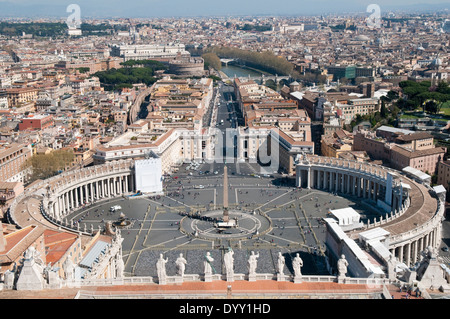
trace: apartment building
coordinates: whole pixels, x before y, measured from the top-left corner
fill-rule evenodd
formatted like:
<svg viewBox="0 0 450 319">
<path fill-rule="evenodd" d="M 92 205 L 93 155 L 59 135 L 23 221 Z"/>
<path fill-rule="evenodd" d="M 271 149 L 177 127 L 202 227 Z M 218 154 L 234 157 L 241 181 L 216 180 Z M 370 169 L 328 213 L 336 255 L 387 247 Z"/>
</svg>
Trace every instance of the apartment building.
<svg viewBox="0 0 450 319">
<path fill-rule="evenodd" d="M 9 107 L 8 100 L 6 92 L 2 91 L 0 91 L 0 109 L 7 109 Z"/>
<path fill-rule="evenodd" d="M 172 79 L 168 77 L 156 82 L 153 86 L 150 94 L 148 110 L 149 112 L 147 118 L 152 119 L 159 117 L 163 119 L 162 126 L 166 128 L 189 128 L 200 129 L 202 126 L 202 118 L 210 104 L 213 96 L 213 80 L 208 78 L 187 80 L 189 79 Z"/>
<path fill-rule="evenodd" d="M 448 160 L 446 161 L 442 161 L 438 162 L 437 177 L 437 184 L 445 187 L 447 191 L 447 194 L 449 194 L 450 188 L 450 161 Z"/>
<path fill-rule="evenodd" d="M 19 131 L 30 130 L 42 130 L 46 128 L 50 127 L 54 125 L 53 116 L 51 115 L 45 115 L 38 114 L 34 115 L 31 115 L 27 117 L 22 119 L 18 127 Z"/>
<path fill-rule="evenodd" d="M 323 135 L 321 139 L 321 155 L 329 157 L 340 158 L 340 155 L 343 153 L 352 151 L 353 147 L 353 137 L 350 133 L 340 129 L 330 135 Z"/>
<path fill-rule="evenodd" d="M 399 170 L 403 169 L 405 167 L 409 166 L 431 175 L 438 173 L 438 163 L 443 160 L 444 156 L 446 152 L 446 149 L 442 147 L 437 147 L 420 150 L 413 150 L 409 148 L 400 147 L 396 145 L 392 147 L 391 151 L 391 155 L 390 162 L 392 167 Z"/>
<path fill-rule="evenodd" d="M 146 44 L 144 45 L 116 45 L 112 46 L 111 51 L 111 56 L 120 57 L 124 59 L 124 61 L 133 60 L 147 60 L 168 61 L 172 60 L 178 57 L 189 57 L 190 53 L 185 50 L 185 44 Z"/>
<path fill-rule="evenodd" d="M 23 144 L 14 143 L 0 148 L 0 180 L 8 182 L 23 182 L 26 175 L 28 171 L 23 166 L 26 160 L 32 157 L 31 146 Z"/>
<path fill-rule="evenodd" d="M 29 102 L 33 102 L 37 100 L 38 96 L 39 89 L 37 88 L 30 87 L 28 88 L 7 88 L 6 91 L 8 102 L 9 107 L 16 107 Z"/>
<path fill-rule="evenodd" d="M 377 98 L 362 98 L 358 99 L 349 99 L 347 104 L 343 104 L 339 103 L 334 106 L 341 111 L 342 116 L 345 120 L 345 124 L 349 124 L 356 116 L 358 114 L 362 116 L 364 115 L 371 114 L 377 111 L 380 107 L 380 100 Z"/>
<path fill-rule="evenodd" d="M 213 155 L 212 142 L 212 135 L 209 129 L 202 129 L 198 130 L 182 128 L 160 129 L 146 129 L 144 127 L 138 130 L 132 129 L 106 144 L 97 146 L 93 156 L 94 164 L 101 164 L 107 162 L 125 159 L 144 159 L 152 152 L 158 156 L 161 160 L 162 173 L 168 173 L 172 171 L 173 167 L 181 164 L 186 161 L 211 159 Z"/>
<path fill-rule="evenodd" d="M 406 167 L 409 166 L 431 175 L 438 173 L 438 163 L 442 161 L 446 152 L 446 148 L 442 147 L 434 147 L 433 138 L 427 133 L 419 132 L 406 135 L 401 135 L 390 141 L 377 135 L 373 132 L 360 131 L 355 134 L 354 139 L 354 145 L 353 150 L 358 151 L 366 151 L 369 156 L 374 160 L 381 160 L 386 164 L 395 169 L 401 170 Z"/>
</svg>

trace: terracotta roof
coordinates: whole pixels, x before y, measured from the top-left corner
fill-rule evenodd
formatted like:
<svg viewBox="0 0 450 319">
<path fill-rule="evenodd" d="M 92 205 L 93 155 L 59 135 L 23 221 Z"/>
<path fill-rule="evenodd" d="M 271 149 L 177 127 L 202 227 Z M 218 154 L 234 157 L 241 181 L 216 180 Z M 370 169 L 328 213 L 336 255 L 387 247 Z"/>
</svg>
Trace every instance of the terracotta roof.
<svg viewBox="0 0 450 319">
<path fill-rule="evenodd" d="M 427 132 L 416 132 L 418 133 L 407 134 L 403 134 L 396 137 L 396 140 L 407 142 L 416 140 L 427 139 L 433 138 L 433 136 Z"/>
<path fill-rule="evenodd" d="M 53 264 L 59 261 L 61 258 L 67 251 L 76 241 L 78 238 L 78 236 L 74 234 L 47 229 L 44 233 L 44 238 L 46 250 L 46 261 L 47 263 L 51 262 Z"/>
<path fill-rule="evenodd" d="M 14 232 L 9 234 L 5 235 L 6 242 L 6 246 L 4 251 L 0 253 L 0 263 L 7 263 L 14 262 L 19 256 L 23 254 L 26 249 L 31 245 L 43 234 L 45 229 L 34 225 L 30 225 Z"/>
<path fill-rule="evenodd" d="M 392 151 L 396 152 L 406 157 L 411 158 L 415 158 L 432 155 L 438 154 L 442 154 L 446 152 L 446 149 L 442 147 L 438 147 L 422 150 L 408 150 L 402 147 L 395 145 L 392 147 Z"/>
</svg>

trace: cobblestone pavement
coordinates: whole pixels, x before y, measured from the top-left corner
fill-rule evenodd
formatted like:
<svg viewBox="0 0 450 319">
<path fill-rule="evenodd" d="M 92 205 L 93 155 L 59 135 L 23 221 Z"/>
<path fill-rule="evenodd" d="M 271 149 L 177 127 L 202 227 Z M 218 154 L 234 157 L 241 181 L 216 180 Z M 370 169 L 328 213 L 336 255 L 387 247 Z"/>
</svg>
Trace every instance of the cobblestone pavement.
<svg viewBox="0 0 450 319">
<path fill-rule="evenodd" d="M 223 166 L 214 165 L 216 170 L 200 176 L 199 172 L 203 167 L 204 173 L 211 164 L 202 164 L 197 171 L 188 171 L 185 164 L 175 175 L 164 181 L 165 196 L 131 198 L 125 197 L 97 203 L 73 213 L 67 217 L 69 221 L 79 221 L 82 230 L 85 224 L 87 229 L 102 227 L 107 220 L 116 221 L 120 212 L 110 213 L 109 208 L 114 205 L 119 205 L 131 224 L 121 230 L 124 239 L 123 248 L 126 276 L 154 276 L 156 261 L 161 253 L 168 259 L 167 270 L 169 275 L 176 273 L 174 263 L 178 254 L 183 253 L 188 263 L 186 269 L 186 274 L 199 274 L 203 272 L 202 258 L 207 250 L 214 254 L 216 273 L 222 273 L 222 249 L 232 247 L 235 251 L 235 272 L 247 274 L 247 258 L 253 250 L 259 254 L 257 273 L 275 273 L 275 260 L 278 252 L 282 252 L 286 259 L 286 275 L 292 271 L 290 262 L 291 256 L 298 252 L 304 261 L 303 273 L 312 275 L 328 274 L 324 257 L 325 226 L 322 221 L 330 209 L 352 207 L 362 214 L 363 221 L 376 213 L 355 198 L 343 197 L 316 190 L 301 190 L 292 186 L 293 182 L 278 175 L 271 177 L 258 177 L 254 173 L 256 166 L 246 163 L 242 164 L 229 164 L 229 206 L 246 214 L 263 214 L 271 223 L 269 228 L 260 229 L 259 234 L 238 235 L 238 237 L 210 239 L 197 238 L 182 228 L 182 219 L 191 218 L 185 214 L 196 214 L 200 216 L 213 209 L 221 209 L 223 189 Z M 209 231 L 216 232 L 212 223 Z"/>
</svg>

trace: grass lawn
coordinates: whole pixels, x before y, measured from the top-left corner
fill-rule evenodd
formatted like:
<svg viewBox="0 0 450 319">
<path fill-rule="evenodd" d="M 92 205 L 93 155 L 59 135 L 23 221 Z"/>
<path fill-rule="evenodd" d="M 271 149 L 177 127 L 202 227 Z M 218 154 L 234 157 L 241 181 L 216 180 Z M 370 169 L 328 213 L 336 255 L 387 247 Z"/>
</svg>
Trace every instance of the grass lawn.
<svg viewBox="0 0 450 319">
<path fill-rule="evenodd" d="M 421 117 L 411 114 L 402 114 L 401 117 L 403 119 L 416 119 Z"/>
<path fill-rule="evenodd" d="M 446 101 L 441 107 L 440 111 L 445 115 L 450 116 L 450 101 Z"/>
</svg>

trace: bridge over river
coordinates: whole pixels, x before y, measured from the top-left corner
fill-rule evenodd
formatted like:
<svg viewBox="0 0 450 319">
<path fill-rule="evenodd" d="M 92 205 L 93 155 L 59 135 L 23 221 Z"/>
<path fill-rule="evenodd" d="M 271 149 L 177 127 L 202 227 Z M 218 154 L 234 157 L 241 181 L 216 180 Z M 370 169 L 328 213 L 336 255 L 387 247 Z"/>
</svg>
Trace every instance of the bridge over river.
<svg viewBox="0 0 450 319">
<path fill-rule="evenodd" d="M 232 67 L 239 69 L 237 70 L 242 72 L 236 72 L 236 74 L 233 74 L 233 71 L 225 72 L 221 72 L 222 77 L 228 77 L 228 79 L 237 78 L 244 80 L 249 79 L 261 84 L 264 84 L 268 80 L 272 80 L 278 85 L 282 79 L 292 83 L 293 79 L 289 76 L 273 74 L 265 74 L 252 69 L 248 69 L 249 75 L 247 76 L 242 76 L 242 73 L 246 73 L 244 72 L 248 70 L 243 68 L 238 65 L 232 65 Z M 229 64 L 230 63 L 239 61 L 239 59 L 230 59 L 220 58 L 221 62 L 225 65 L 224 69 L 230 67 Z M 258 73 L 262 73 L 259 75 L 253 75 Z"/>
</svg>

